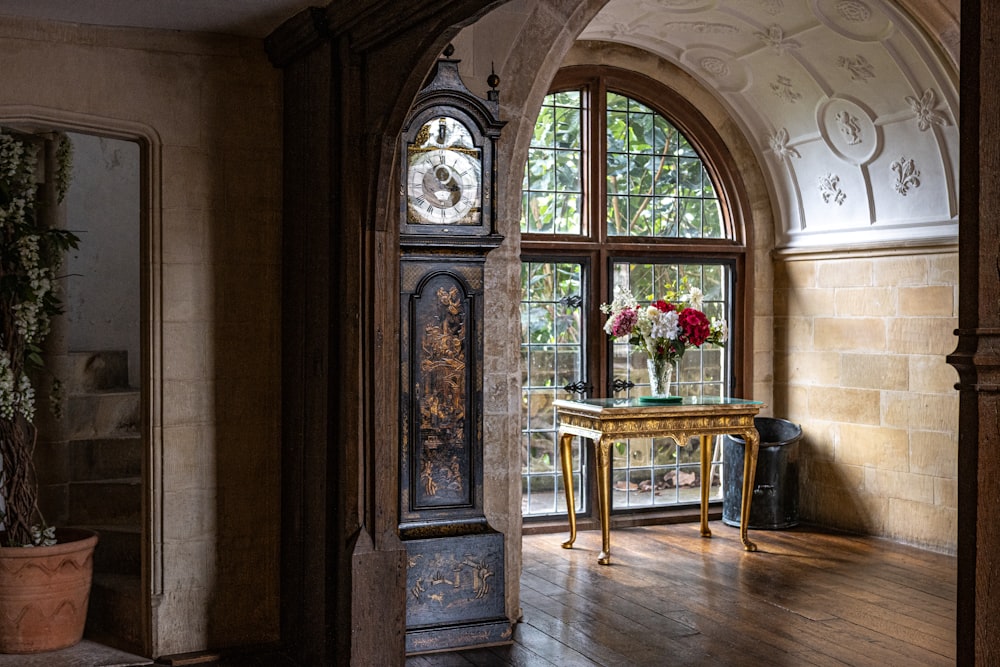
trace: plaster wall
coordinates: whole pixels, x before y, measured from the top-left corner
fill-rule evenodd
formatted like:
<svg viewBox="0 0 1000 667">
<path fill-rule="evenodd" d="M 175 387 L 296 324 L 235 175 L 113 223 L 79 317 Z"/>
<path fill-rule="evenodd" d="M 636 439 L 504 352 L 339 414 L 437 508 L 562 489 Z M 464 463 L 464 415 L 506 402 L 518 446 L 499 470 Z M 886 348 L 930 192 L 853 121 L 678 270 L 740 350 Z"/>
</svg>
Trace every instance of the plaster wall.
<svg viewBox="0 0 1000 667">
<path fill-rule="evenodd" d="M 0 18 L 0 122 L 25 122 L 138 141 L 142 147 L 142 230 L 136 254 L 141 258 L 144 430 L 147 443 L 144 577 L 150 655 L 164 655 L 220 646 L 267 642 L 278 637 L 279 467 L 279 291 L 281 164 L 280 76 L 269 64 L 259 41 L 129 29 L 111 29 Z"/>
</svg>

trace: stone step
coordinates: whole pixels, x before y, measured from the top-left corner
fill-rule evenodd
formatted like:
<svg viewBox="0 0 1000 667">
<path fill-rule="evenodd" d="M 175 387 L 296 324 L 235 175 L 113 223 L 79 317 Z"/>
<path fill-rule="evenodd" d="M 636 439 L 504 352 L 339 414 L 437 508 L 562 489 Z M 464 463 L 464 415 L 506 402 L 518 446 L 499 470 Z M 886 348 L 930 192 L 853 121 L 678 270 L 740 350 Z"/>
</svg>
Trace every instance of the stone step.
<svg viewBox="0 0 1000 667">
<path fill-rule="evenodd" d="M 119 438 L 139 435 L 141 426 L 140 395 L 139 391 L 108 391 L 68 396 L 64 401 L 63 417 L 59 419 L 64 440 L 78 440 Z"/>
<path fill-rule="evenodd" d="M 113 574 L 95 572 L 93 578 L 85 634 L 87 639 L 135 653 L 141 653 L 143 649 L 142 644 L 142 592 L 141 576 Z"/>
<path fill-rule="evenodd" d="M 62 384 L 63 395 L 67 396 L 95 391 L 124 390 L 129 388 L 128 356 L 126 351 L 90 351 L 86 352 L 70 352 L 64 355 L 52 355 L 46 358 L 46 364 Z"/>
</svg>

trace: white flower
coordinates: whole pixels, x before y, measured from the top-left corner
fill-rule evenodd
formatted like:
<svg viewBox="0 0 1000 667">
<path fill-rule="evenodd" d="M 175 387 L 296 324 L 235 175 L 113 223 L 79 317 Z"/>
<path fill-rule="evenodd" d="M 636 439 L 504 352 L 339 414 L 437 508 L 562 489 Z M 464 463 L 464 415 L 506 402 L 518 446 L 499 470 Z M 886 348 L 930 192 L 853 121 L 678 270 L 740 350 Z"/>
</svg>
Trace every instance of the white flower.
<svg viewBox="0 0 1000 667">
<path fill-rule="evenodd" d="M 704 295 L 701 289 L 695 287 L 691 287 L 688 294 L 684 299 L 688 302 L 689 306 L 698 310 L 702 310 Z"/>
<path fill-rule="evenodd" d="M 678 335 L 678 315 L 676 311 L 663 312 L 653 307 L 649 308 L 649 317 L 652 324 L 650 332 L 653 338 L 665 338 L 671 340 L 676 340 Z"/>
<path fill-rule="evenodd" d="M 724 343 L 728 341 L 729 333 L 728 324 L 726 320 L 719 320 L 715 318 L 712 318 L 711 323 L 711 329 L 718 332 L 718 339 L 720 343 Z"/>
</svg>

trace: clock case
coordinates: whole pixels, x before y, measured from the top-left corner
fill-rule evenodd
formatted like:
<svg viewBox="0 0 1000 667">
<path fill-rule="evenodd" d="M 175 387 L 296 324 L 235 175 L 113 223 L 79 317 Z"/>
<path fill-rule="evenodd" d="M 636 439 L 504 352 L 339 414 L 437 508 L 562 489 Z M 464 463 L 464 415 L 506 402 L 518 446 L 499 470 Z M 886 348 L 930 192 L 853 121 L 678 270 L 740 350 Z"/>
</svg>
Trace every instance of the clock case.
<svg viewBox="0 0 1000 667">
<path fill-rule="evenodd" d="M 483 424 L 484 267 L 486 255 L 504 239 L 495 231 L 496 165 L 495 143 L 504 124 L 499 119 L 498 93 L 494 88 L 485 101 L 471 93 L 459 78 L 458 60 L 441 58 L 428 85 L 419 93 L 402 135 L 400 209 L 400 537 L 407 553 L 406 651 L 408 655 L 510 642 L 513 627 L 505 611 L 505 558 L 504 535 L 490 526 L 484 513 Z M 469 130 L 482 155 L 482 213 L 479 225 L 410 224 L 407 217 L 408 150 L 423 124 L 443 116 L 459 119 Z"/>
<path fill-rule="evenodd" d="M 401 180 L 400 215 L 402 236 L 405 244 L 407 236 L 472 237 L 487 238 L 495 236 L 496 169 L 495 144 L 505 123 L 499 120 L 499 103 L 497 90 L 490 90 L 488 99 L 479 98 L 467 89 L 460 77 L 458 68 L 459 60 L 444 58 L 438 60 L 431 82 L 419 92 L 407 122 L 402 129 L 403 148 L 400 152 Z M 441 224 L 409 222 L 407 186 L 409 180 L 409 161 L 410 149 L 416 142 L 417 136 L 424 124 L 442 117 L 455 118 L 469 130 L 481 161 L 480 216 L 479 224 Z M 502 237 L 497 236 L 495 245 L 499 245 Z"/>
</svg>

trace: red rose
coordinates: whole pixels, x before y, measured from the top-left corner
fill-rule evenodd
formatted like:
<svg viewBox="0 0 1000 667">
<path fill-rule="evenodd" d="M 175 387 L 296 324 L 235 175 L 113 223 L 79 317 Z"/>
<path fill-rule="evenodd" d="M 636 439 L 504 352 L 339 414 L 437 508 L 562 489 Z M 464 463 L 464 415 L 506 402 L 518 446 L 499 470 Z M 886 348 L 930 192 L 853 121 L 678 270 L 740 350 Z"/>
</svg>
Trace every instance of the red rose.
<svg viewBox="0 0 1000 667">
<path fill-rule="evenodd" d="M 674 304 L 665 301 L 661 299 L 656 301 L 652 304 L 656 309 L 662 312 L 669 312 L 675 310 Z"/>
</svg>

